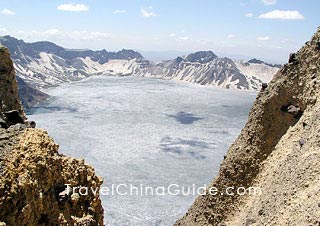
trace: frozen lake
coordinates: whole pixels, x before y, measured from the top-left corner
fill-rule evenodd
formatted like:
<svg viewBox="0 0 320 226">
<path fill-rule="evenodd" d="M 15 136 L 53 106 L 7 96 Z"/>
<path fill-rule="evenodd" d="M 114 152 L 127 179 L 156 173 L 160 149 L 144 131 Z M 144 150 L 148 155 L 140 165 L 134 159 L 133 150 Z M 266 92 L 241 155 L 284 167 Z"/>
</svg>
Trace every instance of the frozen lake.
<svg viewBox="0 0 320 226">
<path fill-rule="evenodd" d="M 174 184 L 181 186 L 202 186 L 209 183 L 216 174 L 220 164 L 229 146 L 237 136 L 247 120 L 247 116 L 257 93 L 226 90 L 218 88 L 208 87 L 186 83 L 133 77 L 93 77 L 86 80 L 53 88 L 47 92 L 54 97 L 48 102 L 34 109 L 28 119 L 37 121 L 37 127 L 45 128 L 60 146 L 60 151 L 64 154 L 78 158 L 83 158 L 96 169 L 97 174 L 103 177 L 105 182 L 103 186 L 126 184 L 136 186 L 164 187 Z M 166 194 L 161 196 L 153 195 L 116 195 L 102 196 L 106 225 L 118 226 L 138 226 L 171 225 L 184 214 L 195 199 L 192 195 L 172 195 Z"/>
</svg>

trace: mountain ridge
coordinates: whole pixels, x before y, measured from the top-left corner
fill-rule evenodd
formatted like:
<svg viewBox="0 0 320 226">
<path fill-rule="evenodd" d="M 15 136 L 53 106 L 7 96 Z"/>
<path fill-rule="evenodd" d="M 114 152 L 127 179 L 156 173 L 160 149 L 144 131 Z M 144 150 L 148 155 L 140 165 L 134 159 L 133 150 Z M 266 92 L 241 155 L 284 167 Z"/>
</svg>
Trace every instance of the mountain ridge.
<svg viewBox="0 0 320 226">
<path fill-rule="evenodd" d="M 257 60 L 249 62 L 236 61 L 226 57 L 220 58 L 210 50 L 191 53 L 183 57 L 177 57 L 172 60 L 168 60 L 157 63 L 145 60 L 139 52 L 124 49 L 117 52 L 109 52 L 104 49 L 99 51 L 87 50 L 73 50 L 67 49 L 50 42 L 44 41 L 32 43 L 28 43 L 9 36 L 0 37 L 0 43 L 8 47 L 11 53 L 18 76 L 28 85 L 32 88 L 41 90 L 67 82 L 77 81 L 95 75 L 120 76 L 134 76 L 170 79 L 212 86 L 217 86 L 230 89 L 235 89 L 257 91 L 261 88 L 262 83 L 268 83 L 279 68 L 278 65 L 269 64 Z M 43 98 L 32 98 L 35 99 L 45 99 L 43 94 Z M 28 96 L 21 99 L 27 100 Z"/>
</svg>

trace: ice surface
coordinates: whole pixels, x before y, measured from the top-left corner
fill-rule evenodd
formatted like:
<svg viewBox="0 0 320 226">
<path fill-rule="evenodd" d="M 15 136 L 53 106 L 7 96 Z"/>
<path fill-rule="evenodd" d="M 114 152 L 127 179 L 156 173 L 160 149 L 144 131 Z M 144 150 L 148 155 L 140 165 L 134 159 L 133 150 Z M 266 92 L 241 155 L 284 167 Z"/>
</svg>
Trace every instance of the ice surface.
<svg viewBox="0 0 320 226">
<path fill-rule="evenodd" d="M 47 90 L 54 98 L 48 103 L 33 109 L 33 113 L 28 118 L 37 122 L 38 127 L 47 129 L 49 133 L 60 146 L 60 151 L 64 154 L 78 158 L 83 158 L 96 169 L 96 172 L 104 178 L 104 187 L 113 184 L 131 183 L 136 186 L 141 185 L 154 187 L 161 186 L 167 186 L 173 183 L 183 186 L 202 185 L 210 182 L 216 174 L 220 164 L 229 146 L 239 133 L 247 118 L 248 112 L 255 97 L 255 93 L 228 90 L 172 81 L 134 77 L 105 77 L 101 76 L 88 79 Z M 136 226 L 171 225 L 185 213 L 194 200 L 195 196 L 116 196 L 101 196 L 105 212 L 105 225 L 125 225 Z"/>
</svg>

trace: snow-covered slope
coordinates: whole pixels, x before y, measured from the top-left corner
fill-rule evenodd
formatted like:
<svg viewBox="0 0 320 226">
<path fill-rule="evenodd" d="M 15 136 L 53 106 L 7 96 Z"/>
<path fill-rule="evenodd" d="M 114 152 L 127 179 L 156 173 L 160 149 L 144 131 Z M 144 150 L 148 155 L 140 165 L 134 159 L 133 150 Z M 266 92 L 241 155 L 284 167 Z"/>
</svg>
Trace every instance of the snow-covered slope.
<svg viewBox="0 0 320 226">
<path fill-rule="evenodd" d="M 159 63 L 153 63 L 143 59 L 141 54 L 132 50 L 124 50 L 117 52 L 82 50 L 68 50 L 49 42 L 26 43 L 22 40 L 18 40 L 9 36 L 0 37 L 0 42 L 9 48 L 11 53 L 18 76 L 29 84 L 40 89 L 61 84 L 61 83 L 79 80 L 94 75 L 133 76 L 153 77 L 167 79 L 171 79 L 196 83 L 203 85 L 210 85 L 233 89 L 248 90 L 259 90 L 263 82 L 269 82 L 280 66 L 276 65 L 271 65 L 255 59 L 247 62 L 241 61 L 234 61 L 228 58 L 220 58 L 211 51 L 201 51 L 190 54 L 183 58 L 178 56 L 176 59 Z"/>
<path fill-rule="evenodd" d="M 236 68 L 237 67 L 240 71 L 240 72 L 252 78 L 255 77 L 256 77 L 265 83 L 269 83 L 271 80 L 273 76 L 269 76 L 271 75 L 273 75 L 279 70 L 279 66 L 277 65 L 272 65 L 264 63 L 265 62 L 259 63 L 250 63 L 250 61 L 246 62 L 247 61 L 235 61 Z"/>
<path fill-rule="evenodd" d="M 89 57 L 81 58 L 83 57 L 76 58 L 71 64 L 67 64 L 63 58 L 47 53 L 41 52 L 39 59 L 27 57 L 29 64 L 24 64 L 19 60 L 15 60 L 14 65 L 19 76 L 27 82 L 34 84 L 37 88 L 44 88 L 61 84 L 61 83 L 79 80 L 94 75 L 107 75 L 124 76 L 133 75 L 139 68 L 138 59 L 124 59 L 110 60 L 107 62 L 102 64 L 93 60 Z"/>
<path fill-rule="evenodd" d="M 109 52 L 105 50 L 100 51 L 84 50 L 69 50 L 50 42 L 25 43 L 23 40 L 19 40 L 9 36 L 0 37 L 0 43 L 9 48 L 18 76 L 28 83 L 38 88 L 44 88 L 58 85 L 62 83 L 78 80 L 94 75 L 100 74 L 117 75 L 132 75 L 138 67 L 139 63 L 143 58 L 140 53 L 130 50 L 123 50 L 116 52 Z"/>
<path fill-rule="evenodd" d="M 275 73 L 279 70 L 279 65 L 270 65 L 263 62 L 257 63 L 252 63 L 241 61 L 234 61 L 228 58 L 219 58 L 210 51 L 202 51 L 191 54 L 184 58 L 179 57 L 174 60 L 154 65 L 150 65 L 143 72 L 143 76 L 150 77 L 154 77 L 186 81 L 206 85 L 211 85 L 226 88 L 246 90 L 259 90 L 262 83 L 266 83 L 270 81 Z"/>
</svg>

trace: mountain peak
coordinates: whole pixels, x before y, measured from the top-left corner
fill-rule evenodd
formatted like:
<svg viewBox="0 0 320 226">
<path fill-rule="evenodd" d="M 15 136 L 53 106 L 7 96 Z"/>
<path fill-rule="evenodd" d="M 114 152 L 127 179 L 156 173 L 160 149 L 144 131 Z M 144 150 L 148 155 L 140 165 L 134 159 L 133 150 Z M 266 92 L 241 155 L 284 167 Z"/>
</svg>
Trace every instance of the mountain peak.
<svg viewBox="0 0 320 226">
<path fill-rule="evenodd" d="M 262 64 L 267 64 L 263 61 L 259 60 L 255 58 L 252 59 L 247 62 L 250 63 Z"/>
<path fill-rule="evenodd" d="M 199 52 L 192 53 L 186 56 L 185 61 L 192 62 L 207 63 L 214 60 L 215 59 L 219 57 L 216 55 L 211 51 L 197 51 Z"/>
</svg>

